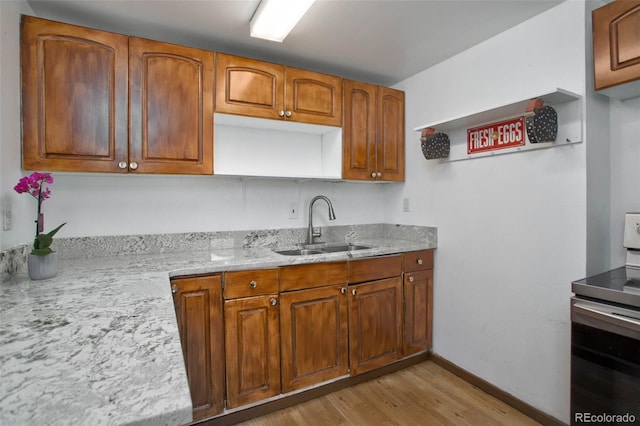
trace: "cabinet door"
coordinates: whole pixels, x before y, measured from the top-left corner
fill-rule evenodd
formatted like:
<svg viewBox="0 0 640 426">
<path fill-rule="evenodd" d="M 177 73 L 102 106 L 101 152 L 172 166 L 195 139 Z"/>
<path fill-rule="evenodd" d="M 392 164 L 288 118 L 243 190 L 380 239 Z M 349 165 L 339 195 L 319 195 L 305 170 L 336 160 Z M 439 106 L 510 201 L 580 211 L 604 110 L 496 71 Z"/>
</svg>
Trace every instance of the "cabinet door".
<svg viewBox="0 0 640 426">
<path fill-rule="evenodd" d="M 404 143 L 404 92 L 384 87 L 378 87 L 377 94 L 377 128 L 376 135 L 377 144 L 376 167 L 377 179 L 385 181 L 404 181 L 404 160 L 405 156 Z"/>
<path fill-rule="evenodd" d="M 224 399 L 224 378 L 225 374 L 224 359 L 224 346 L 222 311 L 222 289 L 220 276 L 201 276 L 203 277 L 182 278 L 171 280 L 174 292 L 174 302 L 193 406 L 193 416 L 194 420 L 210 417 L 223 411 Z"/>
<path fill-rule="evenodd" d="M 376 172 L 376 86 L 349 80 L 344 80 L 343 84 L 344 102 L 343 127 L 343 168 L 342 175 L 343 179 L 371 180 L 376 178 L 371 174 Z"/>
<path fill-rule="evenodd" d="M 280 393 L 280 369 L 279 310 L 277 304 L 277 296 L 273 295 L 228 300 L 224 302 L 226 354 L 227 380 L 227 408 L 233 408 L 270 397 Z"/>
<path fill-rule="evenodd" d="M 127 172 L 118 167 L 118 162 L 128 162 L 127 92 L 128 40 L 126 36 L 59 23 L 23 15 L 21 30 L 22 112 L 23 140 L 23 167 L 28 170 L 44 169 L 54 171 Z"/>
<path fill-rule="evenodd" d="M 287 120 L 307 123 L 337 126 L 342 126 L 342 82 L 340 77 L 289 67 L 285 67 L 285 115 Z"/>
<path fill-rule="evenodd" d="M 433 293 L 433 270 L 424 270 L 406 274 L 404 278 L 404 355 L 406 356 L 432 348 L 432 343 Z"/>
<path fill-rule="evenodd" d="M 213 174 L 213 52 L 131 37 L 129 47 L 130 85 L 130 169 L 143 173 L 191 174 Z"/>
<path fill-rule="evenodd" d="M 215 112 L 274 119 L 281 119 L 284 115 L 284 66 L 246 58 L 216 53 L 216 101 Z"/>
<path fill-rule="evenodd" d="M 348 373 L 348 348 L 347 290 L 344 285 L 281 293 L 282 380 L 283 392 L 288 392 L 310 386 Z"/>
<path fill-rule="evenodd" d="M 350 361 L 351 374 L 355 375 L 378 368 L 401 358 L 403 349 L 402 336 L 402 281 L 401 276 L 349 287 L 349 310 Z"/>
<path fill-rule="evenodd" d="M 598 90 L 635 80 L 640 79 L 640 0 L 627 0 L 625 1 L 614 1 L 592 12 L 595 83 L 595 89 Z"/>
</svg>

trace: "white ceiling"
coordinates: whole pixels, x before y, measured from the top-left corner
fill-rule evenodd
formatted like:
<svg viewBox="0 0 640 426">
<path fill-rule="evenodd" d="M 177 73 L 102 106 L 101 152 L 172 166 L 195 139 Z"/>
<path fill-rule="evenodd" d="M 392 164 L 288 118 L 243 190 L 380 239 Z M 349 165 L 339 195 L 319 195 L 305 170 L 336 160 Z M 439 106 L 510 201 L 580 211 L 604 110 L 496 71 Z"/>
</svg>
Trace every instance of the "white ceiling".
<svg viewBox="0 0 640 426">
<path fill-rule="evenodd" d="M 282 44 L 249 37 L 249 22 L 260 0 L 27 0 L 37 16 L 126 34 L 256 58 L 334 74 L 371 83 L 390 86 L 526 20 L 560 3 L 565 0 L 317 0 Z"/>
</svg>

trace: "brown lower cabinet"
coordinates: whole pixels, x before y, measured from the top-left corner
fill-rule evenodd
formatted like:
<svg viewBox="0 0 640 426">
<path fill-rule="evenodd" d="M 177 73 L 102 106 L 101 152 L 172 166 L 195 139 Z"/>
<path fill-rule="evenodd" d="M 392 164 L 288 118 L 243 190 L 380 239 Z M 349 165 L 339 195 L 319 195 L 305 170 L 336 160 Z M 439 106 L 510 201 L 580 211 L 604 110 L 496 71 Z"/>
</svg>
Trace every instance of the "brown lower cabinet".
<svg viewBox="0 0 640 426">
<path fill-rule="evenodd" d="M 284 393 L 303 388 L 344 375 L 348 374 L 348 347 L 347 292 L 346 286 L 332 286 L 289 292 L 281 294 L 280 327 L 282 346 L 282 387 Z"/>
<path fill-rule="evenodd" d="M 224 279 L 219 275 L 172 279 L 177 318 L 194 408 L 193 415 L 195 421 L 223 414 L 216 420 L 224 420 L 251 409 L 242 408 L 278 395 L 311 389 L 322 383 L 375 371 L 408 356 L 427 352 L 431 347 L 433 272 L 433 250 L 421 250 L 398 255 L 372 257 L 347 261 L 284 266 L 271 269 L 225 272 Z"/>
<path fill-rule="evenodd" d="M 233 408 L 261 400 L 279 394 L 281 390 L 280 381 L 280 345 L 278 296 L 274 295 L 269 295 L 228 300 L 224 302 L 226 356 L 227 408 Z"/>
<path fill-rule="evenodd" d="M 184 277 L 171 280 L 173 297 L 187 375 L 191 394 L 193 409 L 193 419 L 198 420 L 213 416 L 222 412 L 224 408 L 224 383 L 225 371 L 224 364 L 222 294 L 222 284 L 220 275 L 212 276 Z"/>
<path fill-rule="evenodd" d="M 356 375 L 377 368 L 402 358 L 403 341 L 402 336 L 402 280 L 400 276 L 367 283 L 365 283 L 350 287 L 349 315 L 350 359 L 351 374 Z"/>
<path fill-rule="evenodd" d="M 425 270 L 405 274 L 403 287 L 405 324 L 404 333 L 404 355 L 407 356 L 431 348 L 432 342 L 432 329 L 433 307 L 432 295 L 433 293 L 433 270 Z"/>
</svg>

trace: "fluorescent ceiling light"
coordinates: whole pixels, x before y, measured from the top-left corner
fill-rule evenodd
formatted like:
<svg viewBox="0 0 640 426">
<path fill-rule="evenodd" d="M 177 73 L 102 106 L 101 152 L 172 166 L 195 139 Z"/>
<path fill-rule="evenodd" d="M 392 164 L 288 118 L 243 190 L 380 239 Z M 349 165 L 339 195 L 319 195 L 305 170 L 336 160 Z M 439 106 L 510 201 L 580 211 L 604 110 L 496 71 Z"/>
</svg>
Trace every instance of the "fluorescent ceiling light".
<svg viewBox="0 0 640 426">
<path fill-rule="evenodd" d="M 311 6 L 315 0 L 262 0 L 250 22 L 250 36 L 278 42 L 282 42 L 297 23 Z"/>
</svg>

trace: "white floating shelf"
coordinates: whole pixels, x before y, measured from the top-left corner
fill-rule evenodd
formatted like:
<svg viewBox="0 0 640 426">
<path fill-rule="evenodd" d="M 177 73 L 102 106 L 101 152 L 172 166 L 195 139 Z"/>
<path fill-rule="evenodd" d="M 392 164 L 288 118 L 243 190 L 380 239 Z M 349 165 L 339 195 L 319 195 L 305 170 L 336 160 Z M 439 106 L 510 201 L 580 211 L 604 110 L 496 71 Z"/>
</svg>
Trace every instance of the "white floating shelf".
<svg viewBox="0 0 640 426">
<path fill-rule="evenodd" d="M 498 106 L 494 108 L 471 114 L 462 116 L 454 117 L 450 119 L 429 123 L 415 127 L 413 131 L 420 131 L 428 127 L 432 127 L 441 132 L 445 132 L 449 130 L 461 128 L 468 128 L 521 115 L 525 113 L 527 103 L 532 99 L 541 98 L 545 105 L 556 105 L 581 99 L 581 96 L 563 89 L 557 88 L 555 91 L 505 105 Z"/>
<path fill-rule="evenodd" d="M 442 162 L 450 162 L 489 157 L 520 152 L 566 146 L 582 142 L 582 115 L 581 96 L 566 90 L 558 88 L 555 90 L 544 94 L 491 109 L 442 121 L 428 123 L 414 128 L 415 131 L 421 131 L 428 127 L 435 128 L 437 132 L 442 132 L 448 134 L 450 141 L 450 154 L 448 158 L 439 160 Z M 521 116 L 525 114 L 527 104 L 530 99 L 541 98 L 545 105 L 550 105 L 555 109 L 558 115 L 558 132 L 555 142 L 531 144 L 526 136 L 526 144 L 522 146 L 471 154 L 467 153 L 467 129 L 487 124 L 510 119 Z"/>
</svg>

